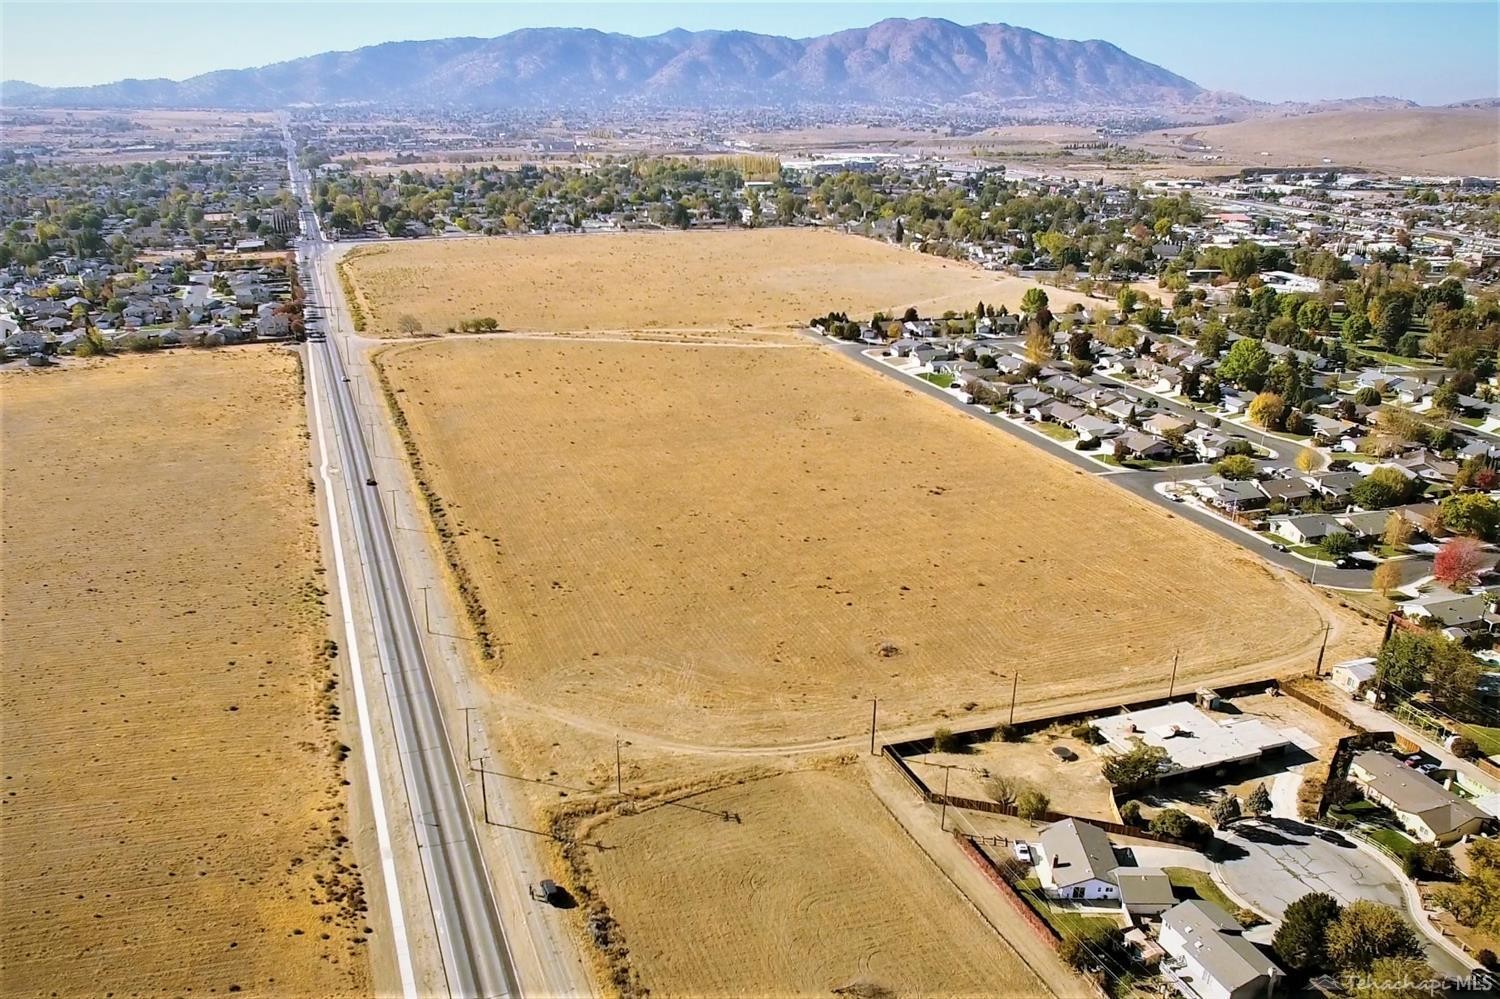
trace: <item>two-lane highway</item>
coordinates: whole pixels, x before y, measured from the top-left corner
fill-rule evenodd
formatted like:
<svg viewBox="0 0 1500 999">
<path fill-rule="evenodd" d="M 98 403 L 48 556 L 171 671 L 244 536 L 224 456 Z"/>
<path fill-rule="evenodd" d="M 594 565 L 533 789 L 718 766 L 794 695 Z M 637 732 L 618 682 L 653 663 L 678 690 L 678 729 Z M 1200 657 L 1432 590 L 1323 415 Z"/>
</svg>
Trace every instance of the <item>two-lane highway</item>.
<svg viewBox="0 0 1500 999">
<path fill-rule="evenodd" d="M 375 483 L 375 472 L 338 344 L 337 329 L 329 328 L 324 339 L 308 343 L 311 389 L 316 405 L 328 404 L 337 446 L 337 472 L 345 493 L 376 650 L 381 666 L 426 884 L 426 891 L 449 995 L 485 997 L 520 995 L 515 970 L 457 760 L 451 746 L 384 507 Z M 321 259 L 325 248 L 314 212 L 308 210 L 308 180 L 295 162 L 293 144 L 287 135 L 288 163 L 295 191 L 304 205 L 298 270 L 307 284 L 310 304 L 320 309 L 330 324 L 336 324 L 338 312 Z"/>
</svg>

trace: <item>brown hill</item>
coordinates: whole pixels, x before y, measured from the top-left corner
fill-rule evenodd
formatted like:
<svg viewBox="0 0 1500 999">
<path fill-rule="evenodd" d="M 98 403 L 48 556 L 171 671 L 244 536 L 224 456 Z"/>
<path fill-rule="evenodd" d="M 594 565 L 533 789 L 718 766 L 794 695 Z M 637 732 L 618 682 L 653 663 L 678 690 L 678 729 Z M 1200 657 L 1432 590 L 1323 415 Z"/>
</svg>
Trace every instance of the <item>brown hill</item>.
<svg viewBox="0 0 1500 999">
<path fill-rule="evenodd" d="M 1394 174 L 1500 176 L 1500 112 L 1491 108 L 1394 108 L 1332 111 L 1291 116 L 1260 117 L 1222 125 L 1181 128 L 1138 135 L 1136 142 L 1155 152 L 1203 162 L 1205 156 L 1220 156 L 1224 165 L 1318 166 L 1322 165 L 1357 166 Z"/>
</svg>

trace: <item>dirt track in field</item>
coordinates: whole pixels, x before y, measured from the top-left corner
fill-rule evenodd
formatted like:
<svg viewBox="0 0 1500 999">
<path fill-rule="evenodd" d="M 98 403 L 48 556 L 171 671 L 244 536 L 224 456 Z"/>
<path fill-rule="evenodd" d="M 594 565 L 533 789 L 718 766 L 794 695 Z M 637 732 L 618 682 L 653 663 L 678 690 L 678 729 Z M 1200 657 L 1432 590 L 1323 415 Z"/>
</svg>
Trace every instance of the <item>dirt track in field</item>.
<svg viewBox="0 0 1500 999">
<path fill-rule="evenodd" d="M 350 870 L 335 730 L 327 712 L 334 673 L 318 647 L 324 633 L 300 380 L 294 357 L 266 348 L 120 358 L 54 372 L 4 374 L 0 638 L 0 750 L 4 772 L 0 825 L 0 954 L 7 994 L 221 994 L 234 987 L 253 996 L 367 995 L 370 985 L 358 871 Z"/>
</svg>

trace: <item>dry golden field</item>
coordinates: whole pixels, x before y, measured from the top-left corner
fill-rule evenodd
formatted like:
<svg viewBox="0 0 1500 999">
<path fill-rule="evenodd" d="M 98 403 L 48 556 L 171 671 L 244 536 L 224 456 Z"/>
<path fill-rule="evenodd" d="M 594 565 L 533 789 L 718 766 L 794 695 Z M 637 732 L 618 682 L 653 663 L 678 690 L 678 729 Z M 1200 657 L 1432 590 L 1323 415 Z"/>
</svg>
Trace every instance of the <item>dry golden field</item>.
<svg viewBox="0 0 1500 999">
<path fill-rule="evenodd" d="M 883 724 L 932 720 L 939 712 L 1003 708 L 1018 669 L 1022 709 L 1163 685 L 1175 651 L 1181 649 L 1180 690 L 1209 677 L 1311 665 L 1329 608 L 1230 543 L 849 360 L 817 346 L 581 342 L 543 338 L 444 340 L 387 349 L 380 360 L 419 448 L 423 476 L 448 506 L 456 554 L 472 581 L 498 650 L 497 683 L 565 718 L 585 718 L 692 745 L 787 745 L 858 732 L 868 721 L 868 698 L 880 697 Z M 1361 625 L 1339 614 L 1332 649 Z"/>
<path fill-rule="evenodd" d="M 929 860 L 903 832 L 850 767 L 839 771 L 807 771 L 754 780 L 685 799 L 693 808 L 739 813 L 740 822 L 724 822 L 716 815 L 670 805 L 604 822 L 594 832 L 610 849 L 584 853 L 600 895 L 622 928 L 631 966 L 653 996 L 823 995 L 855 983 L 884 986 L 895 995 L 1002 995 L 1012 997 L 1050 994 L 1019 958 L 953 886 L 934 874 Z"/>
<path fill-rule="evenodd" d="M 469 238 L 413 241 L 355 249 L 343 261 L 373 335 L 392 335 L 402 314 L 417 316 L 427 332 L 437 332 L 469 318 L 494 317 L 502 329 L 532 331 L 766 328 L 798 326 L 833 309 L 861 317 L 915 305 L 925 314 L 972 309 L 979 300 L 1015 309 L 1032 282 L 935 257 L 908 252 L 876 240 L 813 229 L 773 229 L 583 235 L 567 237 Z M 1084 296 L 1048 288 L 1054 312 Z"/>
<path fill-rule="evenodd" d="M 1500 129 L 1494 109 L 1459 108 L 1406 108 L 1329 111 L 1286 117 L 1267 117 L 1211 126 L 1196 126 L 1143 134 L 1135 142 L 1157 153 L 1170 153 L 1183 138 L 1191 137 L 1209 145 L 1223 158 L 1217 168 L 1244 163 L 1274 166 L 1321 165 L 1324 158 L 1339 166 L 1359 166 L 1393 173 L 1494 175 L 1500 168 Z"/>
<path fill-rule="evenodd" d="M 294 356 L 259 349 L 116 359 L 60 371 L 0 374 L 3 525 L 0 583 L 0 743 L 5 783 L 0 815 L 0 958 L 6 995 L 219 994 L 234 987 L 254 995 L 327 996 L 369 992 L 360 881 L 343 840 L 344 807 L 327 699 L 333 672 L 318 648 L 324 634 L 300 381 Z"/>
</svg>

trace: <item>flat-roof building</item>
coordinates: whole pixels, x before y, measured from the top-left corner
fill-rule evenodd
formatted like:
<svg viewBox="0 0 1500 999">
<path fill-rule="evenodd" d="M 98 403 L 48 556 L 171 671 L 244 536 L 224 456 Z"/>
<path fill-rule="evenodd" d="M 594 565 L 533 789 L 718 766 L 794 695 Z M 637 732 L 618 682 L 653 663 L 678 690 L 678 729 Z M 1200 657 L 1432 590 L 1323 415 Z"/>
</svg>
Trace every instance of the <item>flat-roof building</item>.
<svg viewBox="0 0 1500 999">
<path fill-rule="evenodd" d="M 1231 716 L 1219 720 L 1202 711 L 1188 700 L 1098 719 L 1094 724 L 1105 740 L 1107 752 L 1124 753 L 1141 744 L 1157 746 L 1168 752 L 1169 762 L 1163 774 L 1184 773 L 1253 761 L 1269 753 L 1280 751 L 1292 744 L 1292 738 L 1255 717 Z"/>
</svg>

